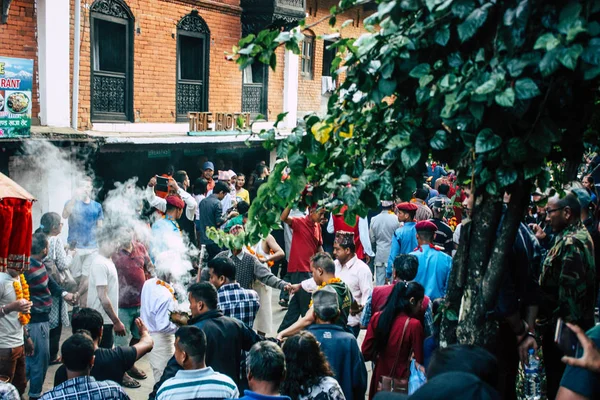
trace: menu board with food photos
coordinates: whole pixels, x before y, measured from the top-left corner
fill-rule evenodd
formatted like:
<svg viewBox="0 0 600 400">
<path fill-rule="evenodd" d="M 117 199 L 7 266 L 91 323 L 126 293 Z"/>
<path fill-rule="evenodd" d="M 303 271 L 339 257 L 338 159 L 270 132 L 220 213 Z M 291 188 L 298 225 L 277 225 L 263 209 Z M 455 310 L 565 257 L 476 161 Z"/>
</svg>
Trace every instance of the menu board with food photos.
<svg viewBox="0 0 600 400">
<path fill-rule="evenodd" d="M 27 59 L 0 57 L 0 138 L 17 137 L 29 137 L 31 124 L 32 95 L 33 73 L 33 60 Z"/>
</svg>

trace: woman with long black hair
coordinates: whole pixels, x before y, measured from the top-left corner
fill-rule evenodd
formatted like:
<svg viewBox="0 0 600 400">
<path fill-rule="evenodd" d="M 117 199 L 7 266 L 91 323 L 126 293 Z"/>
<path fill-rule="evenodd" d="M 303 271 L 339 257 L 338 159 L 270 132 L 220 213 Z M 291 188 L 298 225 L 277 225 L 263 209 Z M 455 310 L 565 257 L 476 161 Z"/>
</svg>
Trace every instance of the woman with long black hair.
<svg viewBox="0 0 600 400">
<path fill-rule="evenodd" d="M 286 378 L 283 382 L 280 389 L 282 395 L 288 396 L 293 400 L 345 400 L 344 394 L 331 369 L 326 357 L 320 348 L 319 343 L 313 334 L 307 331 L 301 332 L 287 339 L 283 347 L 286 361 Z"/>
<path fill-rule="evenodd" d="M 423 352 L 424 330 L 418 318 L 424 296 L 424 288 L 417 282 L 398 281 L 395 286 L 390 296 L 381 311 L 374 314 L 368 326 L 367 333 L 362 345 L 362 352 L 366 361 L 373 361 L 375 364 L 369 392 L 369 399 L 373 398 L 377 392 L 378 384 L 382 376 L 390 376 L 398 379 L 407 378 L 409 373 L 409 362 L 413 354 L 418 363 L 423 364 Z"/>
</svg>

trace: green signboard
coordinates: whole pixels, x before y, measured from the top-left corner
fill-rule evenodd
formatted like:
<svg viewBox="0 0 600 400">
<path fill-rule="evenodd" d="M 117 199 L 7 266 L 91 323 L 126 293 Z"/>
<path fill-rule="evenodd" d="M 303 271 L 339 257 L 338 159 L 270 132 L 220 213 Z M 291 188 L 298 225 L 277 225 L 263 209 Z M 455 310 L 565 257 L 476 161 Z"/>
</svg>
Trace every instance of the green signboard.
<svg viewBox="0 0 600 400">
<path fill-rule="evenodd" d="M 0 57 L 0 138 L 23 137 L 30 137 L 30 132 L 31 122 L 33 71 L 33 60 L 16 58 Z"/>
</svg>

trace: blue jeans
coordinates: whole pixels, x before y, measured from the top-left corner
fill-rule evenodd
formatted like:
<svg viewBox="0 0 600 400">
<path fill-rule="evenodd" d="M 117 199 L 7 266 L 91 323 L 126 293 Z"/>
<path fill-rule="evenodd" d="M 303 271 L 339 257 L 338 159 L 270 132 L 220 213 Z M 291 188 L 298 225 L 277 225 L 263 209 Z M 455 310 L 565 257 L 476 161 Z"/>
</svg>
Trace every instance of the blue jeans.
<svg viewBox="0 0 600 400">
<path fill-rule="evenodd" d="M 50 351 L 49 347 L 49 322 L 40 322 L 38 323 L 32 323 L 28 325 L 28 330 L 34 345 L 34 356 L 26 356 L 26 375 L 30 384 L 29 391 L 29 398 L 36 398 L 41 397 L 43 385 L 49 364 L 49 355 Z"/>
</svg>

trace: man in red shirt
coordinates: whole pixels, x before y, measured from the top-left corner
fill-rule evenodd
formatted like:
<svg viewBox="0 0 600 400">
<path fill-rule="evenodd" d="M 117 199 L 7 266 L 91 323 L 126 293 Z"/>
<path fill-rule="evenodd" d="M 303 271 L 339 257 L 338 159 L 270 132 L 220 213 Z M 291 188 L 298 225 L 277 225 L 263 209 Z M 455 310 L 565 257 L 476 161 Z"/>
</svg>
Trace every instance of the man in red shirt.
<svg viewBox="0 0 600 400">
<path fill-rule="evenodd" d="M 312 256 L 318 252 L 323 251 L 322 246 L 323 242 L 320 224 L 322 218 L 325 210 L 312 206 L 308 216 L 292 218 L 289 215 L 292 208 L 288 207 L 282 212 L 281 221 L 289 225 L 292 230 L 292 240 L 287 272 L 285 280 L 293 284 L 301 283 L 302 281 L 311 277 L 310 262 Z M 295 323 L 299 317 L 304 316 L 310 305 L 311 295 L 302 289 L 294 295 L 291 301 L 287 312 L 278 330 L 280 332 Z"/>
<path fill-rule="evenodd" d="M 125 326 L 126 332 L 125 336 L 116 336 L 115 345 L 120 346 L 133 346 L 139 341 L 140 335 L 135 320 L 140 317 L 141 293 L 145 281 L 154 275 L 154 266 L 144 245 L 134 240 L 132 232 L 122 231 L 122 244 L 119 250 L 112 256 L 117 272 L 119 283 L 119 307 L 118 312 L 119 318 Z M 146 374 L 135 366 L 125 374 L 123 380 L 123 385 L 131 388 L 140 387 L 139 383 L 131 378 L 146 379 Z"/>
</svg>

